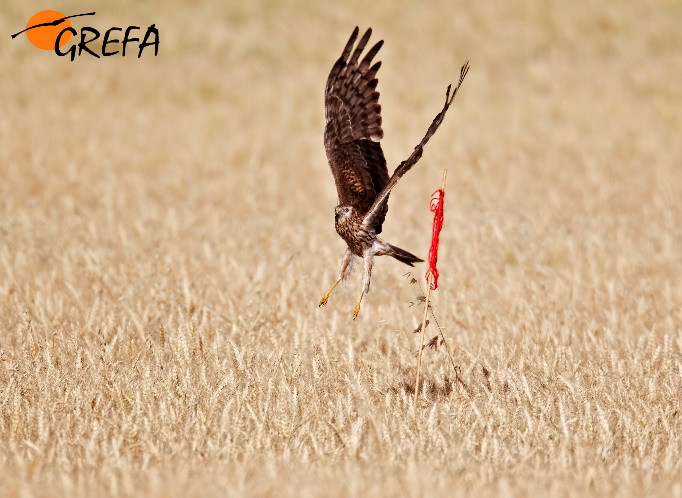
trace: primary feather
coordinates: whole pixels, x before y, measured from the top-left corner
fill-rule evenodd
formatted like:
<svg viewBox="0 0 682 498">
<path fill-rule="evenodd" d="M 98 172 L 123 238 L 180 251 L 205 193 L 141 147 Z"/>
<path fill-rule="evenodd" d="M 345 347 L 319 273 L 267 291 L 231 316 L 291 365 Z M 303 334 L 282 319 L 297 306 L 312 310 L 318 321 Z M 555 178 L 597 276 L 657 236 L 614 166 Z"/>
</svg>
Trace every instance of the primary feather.
<svg viewBox="0 0 682 498">
<path fill-rule="evenodd" d="M 389 180 L 386 162 L 379 142 L 383 137 L 381 110 L 376 75 L 382 62 L 371 63 L 384 42 L 380 40 L 368 50 L 364 57 L 360 59 L 371 35 L 371 29 L 367 30 L 354 48 L 359 32 L 356 26 L 341 55 L 334 65 L 330 73 L 325 90 L 325 109 L 326 123 L 324 139 L 326 153 L 335 180 L 339 205 L 352 206 L 359 215 L 365 215 Z M 377 212 L 372 228 L 379 234 L 387 211 L 387 205 Z"/>
</svg>

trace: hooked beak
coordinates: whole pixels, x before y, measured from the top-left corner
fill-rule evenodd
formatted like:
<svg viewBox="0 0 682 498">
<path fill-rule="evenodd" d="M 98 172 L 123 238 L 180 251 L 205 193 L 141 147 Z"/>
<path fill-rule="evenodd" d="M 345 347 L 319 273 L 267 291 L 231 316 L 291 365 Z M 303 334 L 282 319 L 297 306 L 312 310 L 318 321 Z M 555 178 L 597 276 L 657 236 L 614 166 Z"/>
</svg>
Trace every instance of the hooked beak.
<svg viewBox="0 0 682 498">
<path fill-rule="evenodd" d="M 338 207 L 335 207 L 335 214 L 336 216 L 340 215 L 340 211 Z"/>
</svg>

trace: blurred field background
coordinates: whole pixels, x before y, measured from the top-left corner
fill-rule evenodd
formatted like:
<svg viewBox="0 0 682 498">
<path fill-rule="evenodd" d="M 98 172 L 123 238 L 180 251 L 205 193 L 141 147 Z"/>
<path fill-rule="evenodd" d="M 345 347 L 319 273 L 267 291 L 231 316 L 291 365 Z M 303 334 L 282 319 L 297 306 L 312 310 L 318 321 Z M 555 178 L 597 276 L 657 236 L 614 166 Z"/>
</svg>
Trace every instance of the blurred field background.
<svg viewBox="0 0 682 498">
<path fill-rule="evenodd" d="M 0 495 L 89 496 L 104 494 L 156 496 L 257 495 L 264 496 L 641 495 L 682 496 L 682 144 L 682 5 L 679 1 L 567 2 L 310 2 L 232 2 L 11 2 L 0 8 L 2 78 L 0 82 Z M 444 350 L 426 350 L 418 425 L 412 423 L 412 395 L 419 309 L 411 305 L 420 291 L 403 276 L 407 267 L 386 258 L 377 259 L 370 293 L 356 322 L 351 319 L 361 282 L 358 270 L 321 310 L 316 304 L 336 275 L 344 246 L 332 227 L 335 192 L 322 145 L 324 81 L 355 24 L 385 40 L 379 84 L 386 137 L 383 143 L 390 170 L 409 154 L 441 105 L 446 84 L 457 79 L 461 64 L 470 58 L 472 68 L 454 105 L 417 166 L 394 190 L 383 235 L 389 241 L 425 257 L 430 237 L 429 197 L 448 168 L 445 226 L 441 237 L 440 288 L 433 294 L 435 310 L 462 374 L 458 383 Z M 35 12 L 49 8 L 72 14 L 97 10 L 96 17 L 73 20 L 74 26 L 158 26 L 161 40 L 159 56 L 66 59 L 32 47 L 24 37 L 9 39 Z"/>
</svg>

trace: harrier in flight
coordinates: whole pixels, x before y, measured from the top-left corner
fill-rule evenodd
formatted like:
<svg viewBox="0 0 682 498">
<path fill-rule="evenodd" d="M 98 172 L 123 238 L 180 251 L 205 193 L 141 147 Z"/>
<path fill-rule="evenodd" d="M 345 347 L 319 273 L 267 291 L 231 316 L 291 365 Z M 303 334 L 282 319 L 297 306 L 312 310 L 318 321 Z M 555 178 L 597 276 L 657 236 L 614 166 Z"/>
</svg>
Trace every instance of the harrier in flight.
<svg viewBox="0 0 682 498">
<path fill-rule="evenodd" d="M 354 48 L 359 32 L 356 26 L 339 59 L 331 69 L 325 89 L 325 109 L 326 125 L 324 133 L 324 142 L 328 161 L 337 187 L 338 203 L 335 209 L 335 227 L 338 234 L 348 245 L 342 260 L 338 278 L 320 300 L 319 306 L 325 305 L 334 287 L 350 274 L 354 256 L 363 257 L 364 269 L 362 292 L 354 312 L 354 319 L 358 315 L 363 297 L 368 293 L 374 256 L 388 255 L 410 266 L 423 260 L 408 252 L 378 238 L 387 213 L 389 194 L 400 178 L 420 159 L 425 145 L 440 125 L 468 71 L 468 63 L 461 68 L 459 83 L 452 93 L 448 85 L 444 106 L 429 127 L 424 137 L 407 160 L 398 165 L 390 178 L 380 142 L 383 137 L 381 110 L 376 75 L 382 62 L 371 63 L 383 44 L 383 40 L 378 42 L 360 59 L 371 35 L 371 28 L 366 31 Z"/>
</svg>

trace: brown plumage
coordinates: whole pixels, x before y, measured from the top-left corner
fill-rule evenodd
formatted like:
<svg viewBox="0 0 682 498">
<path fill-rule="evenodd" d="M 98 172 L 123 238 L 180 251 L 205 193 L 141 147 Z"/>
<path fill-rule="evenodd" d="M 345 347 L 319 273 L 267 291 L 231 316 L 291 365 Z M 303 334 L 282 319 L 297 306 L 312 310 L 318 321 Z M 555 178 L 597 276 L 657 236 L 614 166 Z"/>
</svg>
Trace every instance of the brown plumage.
<svg viewBox="0 0 682 498">
<path fill-rule="evenodd" d="M 379 255 L 389 255 L 410 266 L 423 260 L 404 250 L 391 245 L 378 238 L 388 210 L 388 199 L 391 190 L 399 180 L 421 157 L 424 146 L 440 125 L 468 70 L 468 63 L 461 68 L 459 83 L 451 95 L 448 85 L 444 107 L 434 120 L 421 141 L 407 160 L 403 161 L 389 178 L 385 159 L 379 142 L 383 137 L 381 110 L 376 74 L 382 62 L 371 62 L 383 44 L 380 40 L 368 50 L 364 57 L 360 58 L 371 36 L 371 28 L 366 31 L 354 48 L 359 32 L 356 27 L 329 75 L 325 90 L 325 111 L 326 123 L 324 135 L 325 150 L 337 189 L 338 203 L 335 213 L 335 228 L 348 246 L 341 265 L 339 278 L 319 302 L 320 306 L 324 305 L 334 287 L 350 273 L 354 256 L 362 257 L 364 262 L 363 290 L 354 312 L 354 318 L 358 314 L 362 299 L 369 289 L 373 257 Z"/>
</svg>

